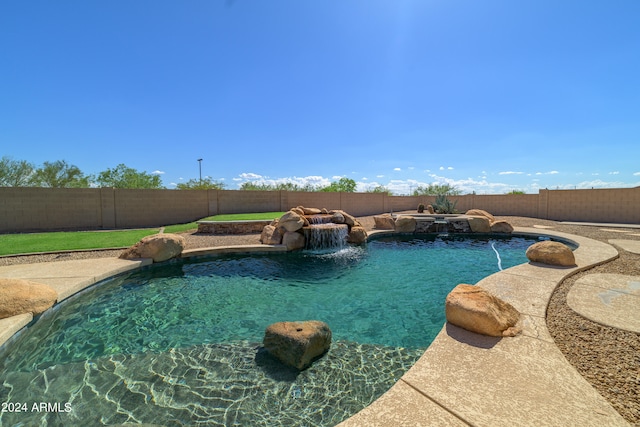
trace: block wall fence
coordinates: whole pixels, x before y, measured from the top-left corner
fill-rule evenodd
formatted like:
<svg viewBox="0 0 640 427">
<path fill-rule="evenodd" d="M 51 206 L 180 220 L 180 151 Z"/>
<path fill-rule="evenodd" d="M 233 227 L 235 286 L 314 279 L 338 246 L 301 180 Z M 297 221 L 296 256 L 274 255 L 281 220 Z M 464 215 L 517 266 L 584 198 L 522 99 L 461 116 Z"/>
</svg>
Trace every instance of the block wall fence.
<svg viewBox="0 0 640 427">
<path fill-rule="evenodd" d="M 356 216 L 360 216 L 417 209 L 418 203 L 431 204 L 436 198 L 427 196 L 392 196 L 374 193 L 350 193 L 218 190 L 150 190 L 99 188 L 65 189 L 0 187 L 0 233 L 64 230 L 115 229 L 158 226 L 191 222 L 211 215 L 233 213 L 285 211 L 298 205 L 331 209 L 342 209 Z M 538 194 L 508 195 L 466 195 L 449 197 L 457 202 L 457 210 L 461 212 L 474 208 L 483 209 L 495 215 L 522 216 L 563 221 L 602 222 L 640 224 L 640 187 L 617 189 L 566 190 L 540 190 Z"/>
</svg>

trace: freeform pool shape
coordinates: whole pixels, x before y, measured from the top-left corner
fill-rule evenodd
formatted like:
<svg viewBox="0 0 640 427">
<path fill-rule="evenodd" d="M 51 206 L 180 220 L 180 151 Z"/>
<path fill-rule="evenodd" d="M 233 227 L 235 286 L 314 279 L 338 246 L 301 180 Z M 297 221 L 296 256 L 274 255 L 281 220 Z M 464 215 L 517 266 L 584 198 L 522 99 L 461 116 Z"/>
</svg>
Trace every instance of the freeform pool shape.
<svg viewBox="0 0 640 427">
<path fill-rule="evenodd" d="M 112 279 L 75 297 L 48 312 L 7 347 L 0 359 L 3 384 L 0 390 L 2 402 L 60 402 L 69 404 L 70 412 L 48 413 L 1 413 L 2 424 L 50 422 L 82 422 L 97 426 L 137 421 L 162 425 L 275 425 L 335 425 L 368 405 L 394 384 L 424 351 L 444 324 L 444 298 L 457 283 L 473 283 L 503 268 L 526 262 L 525 251 L 534 238 L 403 237 L 380 237 L 365 245 L 331 253 L 302 252 L 276 255 L 232 255 L 187 261 L 175 261 Z M 281 366 L 259 347 L 265 327 L 275 321 L 321 319 L 331 326 L 334 339 L 329 353 L 302 373 Z"/>
</svg>

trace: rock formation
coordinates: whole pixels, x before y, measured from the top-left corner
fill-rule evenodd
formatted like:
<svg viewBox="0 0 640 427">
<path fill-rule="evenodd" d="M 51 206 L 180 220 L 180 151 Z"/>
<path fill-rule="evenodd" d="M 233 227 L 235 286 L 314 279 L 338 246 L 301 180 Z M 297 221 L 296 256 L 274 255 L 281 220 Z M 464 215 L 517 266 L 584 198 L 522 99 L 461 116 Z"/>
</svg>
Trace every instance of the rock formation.
<svg viewBox="0 0 640 427">
<path fill-rule="evenodd" d="M 139 242 L 124 251 L 119 258 L 125 259 L 148 258 L 152 258 L 154 262 L 161 262 L 176 257 L 180 256 L 186 245 L 184 237 L 174 234 L 157 234 L 142 238 Z"/>
<path fill-rule="evenodd" d="M 51 286 L 26 280 L 6 278 L 0 278 L 0 318 L 4 318 L 26 313 L 31 313 L 35 315 L 40 314 L 54 305 L 58 298 L 58 294 Z"/>
<path fill-rule="evenodd" d="M 306 369 L 313 361 L 322 355 L 330 348 L 331 340 L 331 331 L 328 325 L 320 321 L 313 320 L 301 322 L 278 322 L 266 327 L 263 343 L 266 350 L 285 364 L 296 368 L 300 370 Z"/>
<path fill-rule="evenodd" d="M 395 226 L 395 222 L 393 218 L 390 214 L 383 214 L 385 215 L 380 215 L 374 216 L 375 229 L 379 229 L 390 230 L 394 230 Z"/>
<path fill-rule="evenodd" d="M 318 224 L 327 224 L 323 227 L 329 232 L 330 224 L 345 224 L 341 226 L 348 230 L 346 241 L 350 243 L 358 244 L 366 242 L 367 234 L 365 230 L 361 225 L 356 218 L 342 210 L 331 210 L 299 206 L 291 209 L 279 218 L 263 228 L 260 239 L 261 243 L 270 245 L 283 244 L 287 246 L 287 250 L 292 250 L 301 249 L 307 247 L 307 237 L 310 235 L 309 230 L 317 231 Z M 316 224 L 316 229 L 312 228 Z"/>
<path fill-rule="evenodd" d="M 548 241 L 542 241 L 533 244 L 527 249 L 526 254 L 527 258 L 532 262 L 536 262 L 551 265 L 569 267 L 576 265 L 574 253 L 568 246 L 560 242 Z"/>
<path fill-rule="evenodd" d="M 445 308 L 447 322 L 473 332 L 485 335 L 500 337 L 517 335 L 521 330 L 519 323 L 521 314 L 511 305 L 479 287 L 466 284 L 459 284 L 449 294 L 446 299 Z"/>
</svg>

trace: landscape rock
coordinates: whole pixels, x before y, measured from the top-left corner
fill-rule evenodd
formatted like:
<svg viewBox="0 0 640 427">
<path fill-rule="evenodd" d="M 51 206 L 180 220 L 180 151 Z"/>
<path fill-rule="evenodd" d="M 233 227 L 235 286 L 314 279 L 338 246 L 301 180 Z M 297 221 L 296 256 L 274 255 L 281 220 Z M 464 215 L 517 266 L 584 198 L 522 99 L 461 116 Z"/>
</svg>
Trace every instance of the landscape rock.
<svg viewBox="0 0 640 427">
<path fill-rule="evenodd" d="M 416 222 L 415 218 L 408 216 L 398 216 L 395 221 L 395 231 L 400 232 L 413 233 L 416 228 Z"/>
<path fill-rule="evenodd" d="M 328 325 L 322 321 L 310 320 L 312 321 L 292 322 L 278 322 L 266 327 L 263 343 L 266 350 L 285 364 L 296 368 L 302 370 L 308 367 L 314 360 L 322 355 L 330 348 L 331 340 L 331 331 Z"/>
<path fill-rule="evenodd" d="M 333 212 L 335 213 L 331 214 L 331 221 L 332 223 L 341 224 L 345 223 L 345 218 L 343 214 L 339 212 Z"/>
<path fill-rule="evenodd" d="M 486 217 L 482 216 L 468 216 L 468 220 L 470 228 L 473 233 L 489 233 L 491 230 L 490 224 L 490 220 Z"/>
<path fill-rule="evenodd" d="M 143 238 L 137 243 L 123 252 L 120 256 L 121 259 L 151 258 L 155 262 L 161 262 L 176 257 L 180 256 L 186 245 L 184 237 L 174 234 L 166 233 L 168 234 L 159 234 L 148 236 Z"/>
<path fill-rule="evenodd" d="M 387 214 L 386 215 L 382 215 L 374 216 L 374 221 L 376 230 L 377 229 L 386 229 L 393 230 L 395 227 L 395 223 L 391 215 Z"/>
<path fill-rule="evenodd" d="M 303 211 L 304 215 L 312 215 L 321 214 L 321 209 L 316 208 L 312 208 L 300 207 Z"/>
<path fill-rule="evenodd" d="M 289 231 L 286 231 L 282 238 L 282 244 L 286 246 L 288 251 L 302 249 L 305 247 L 306 241 L 305 237 L 301 233 Z"/>
<path fill-rule="evenodd" d="M 576 265 L 574 253 L 568 246 L 560 242 L 548 241 L 542 241 L 533 244 L 527 249 L 526 254 L 527 258 L 532 262 L 536 262 L 550 265 L 570 267 Z"/>
<path fill-rule="evenodd" d="M 473 216 L 479 216 L 487 218 L 490 222 L 490 223 L 495 222 L 495 217 L 487 211 L 479 209 L 471 209 L 466 212 L 466 215 Z"/>
<path fill-rule="evenodd" d="M 367 234 L 364 228 L 360 226 L 352 226 L 347 238 L 347 243 L 361 244 L 366 242 L 367 238 Z"/>
<path fill-rule="evenodd" d="M 429 214 L 434 214 L 435 212 L 435 211 L 432 205 L 430 204 L 426 206 L 426 208 Z"/>
<path fill-rule="evenodd" d="M 351 215 L 341 210 L 339 210 L 332 212 L 335 213 L 337 212 L 343 215 L 344 219 L 344 223 L 351 227 L 359 224 L 354 216 Z"/>
<path fill-rule="evenodd" d="M 58 294 L 51 286 L 22 279 L 0 278 L 0 318 L 5 318 L 25 313 L 40 314 L 54 305 L 58 298 Z"/>
<path fill-rule="evenodd" d="M 294 232 L 300 229 L 304 226 L 305 222 L 302 216 L 292 210 L 290 210 L 280 217 L 279 222 L 278 221 L 279 226 L 290 232 Z"/>
<path fill-rule="evenodd" d="M 263 228 L 260 239 L 261 244 L 276 245 L 282 243 L 282 234 L 280 231 L 280 229 L 272 225 L 268 225 Z"/>
<path fill-rule="evenodd" d="M 496 221 L 491 223 L 490 228 L 491 232 L 496 233 L 505 233 L 509 234 L 513 232 L 513 226 L 507 222 L 502 220 L 498 221 Z"/>
<path fill-rule="evenodd" d="M 466 284 L 459 284 L 449 294 L 446 299 L 445 306 L 446 318 L 449 323 L 479 334 L 498 337 L 515 336 L 521 331 L 520 323 L 520 313 L 511 305 L 479 287 Z"/>
</svg>

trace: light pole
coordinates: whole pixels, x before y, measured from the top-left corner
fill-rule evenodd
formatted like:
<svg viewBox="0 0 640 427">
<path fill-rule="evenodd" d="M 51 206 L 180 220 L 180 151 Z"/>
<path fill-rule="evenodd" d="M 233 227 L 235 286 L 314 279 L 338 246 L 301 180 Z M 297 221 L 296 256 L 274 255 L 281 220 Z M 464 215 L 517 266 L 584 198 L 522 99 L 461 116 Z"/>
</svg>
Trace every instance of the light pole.
<svg viewBox="0 0 640 427">
<path fill-rule="evenodd" d="M 201 187 L 202 183 L 202 174 L 201 170 L 202 158 L 197 159 L 197 160 L 199 164 L 199 184 Z"/>
</svg>

